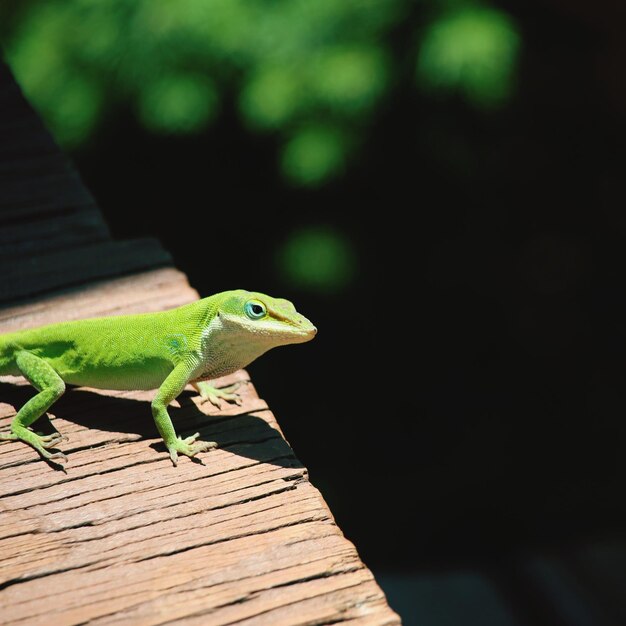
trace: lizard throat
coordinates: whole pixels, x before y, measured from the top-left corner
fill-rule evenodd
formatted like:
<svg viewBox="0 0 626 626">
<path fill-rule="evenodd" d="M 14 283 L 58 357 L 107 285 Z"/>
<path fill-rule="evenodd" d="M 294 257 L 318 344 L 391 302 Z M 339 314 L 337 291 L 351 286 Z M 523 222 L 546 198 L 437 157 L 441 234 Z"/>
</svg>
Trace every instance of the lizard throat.
<svg viewBox="0 0 626 626">
<path fill-rule="evenodd" d="M 272 347 L 260 337 L 256 337 L 253 333 L 248 333 L 243 330 L 225 324 L 220 317 L 216 316 L 202 333 L 200 363 L 194 374 L 196 380 L 205 380 L 227 375 L 245 367 Z"/>
</svg>

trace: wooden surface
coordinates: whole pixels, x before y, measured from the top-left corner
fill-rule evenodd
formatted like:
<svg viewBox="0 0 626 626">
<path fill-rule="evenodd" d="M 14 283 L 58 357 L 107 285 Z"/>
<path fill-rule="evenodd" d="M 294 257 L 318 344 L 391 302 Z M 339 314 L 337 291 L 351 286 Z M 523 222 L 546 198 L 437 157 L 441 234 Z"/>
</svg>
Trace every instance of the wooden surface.
<svg viewBox="0 0 626 626">
<path fill-rule="evenodd" d="M 2 278 L 0 282 L 0 302 L 12 301 L 95 280 L 172 264 L 171 257 L 154 238 L 146 238 L 124 241 L 114 241 L 94 200 L 67 158 L 60 150 L 24 97 L 6 65 L 0 60 L 0 267 Z"/>
<path fill-rule="evenodd" d="M 220 383 L 242 380 L 243 407 L 231 406 L 220 411 L 204 403 L 192 392 L 185 392 L 170 410 L 179 434 L 201 433 L 202 438 L 219 442 L 219 449 L 202 454 L 196 462 L 184 457 L 177 468 L 171 464 L 151 419 L 150 402 L 153 392 L 114 392 L 77 388 L 69 390 L 52 408 L 53 422 L 41 418 L 36 426 L 49 433 L 55 427 L 71 439 L 60 446 L 70 457 L 65 471 L 54 470 L 24 443 L 0 443 L 0 619 L 3 624 L 154 624 L 177 623 L 207 625 L 220 624 L 315 625 L 340 623 L 381 625 L 401 623 L 350 542 L 345 539 L 318 491 L 309 483 L 306 471 L 284 439 L 272 413 L 256 393 L 245 372 L 239 372 Z M 0 333 L 69 318 L 158 310 L 181 304 L 197 297 L 182 274 L 172 269 L 164 269 L 95 285 L 83 290 L 0 311 Z M 16 409 L 33 393 L 29 385 L 0 381 L 0 428 L 6 429 Z"/>
</svg>

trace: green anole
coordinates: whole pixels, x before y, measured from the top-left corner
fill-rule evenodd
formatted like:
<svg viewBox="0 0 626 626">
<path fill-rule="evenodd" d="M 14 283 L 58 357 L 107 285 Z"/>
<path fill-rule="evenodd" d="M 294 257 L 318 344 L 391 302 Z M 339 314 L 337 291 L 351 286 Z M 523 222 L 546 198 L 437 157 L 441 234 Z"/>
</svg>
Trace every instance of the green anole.
<svg viewBox="0 0 626 626">
<path fill-rule="evenodd" d="M 39 392 L 21 407 L 11 423 L 10 432 L 0 433 L 0 440 L 20 440 L 32 446 L 46 459 L 68 459 L 62 452 L 50 452 L 63 438 L 58 432 L 42 436 L 29 428 L 64 393 L 66 384 L 118 390 L 158 390 L 151 404 L 155 424 L 168 449 L 171 460 L 176 466 L 179 454 L 192 457 L 200 452 L 214 448 L 217 443 L 198 441 L 199 433 L 183 439 L 177 435 L 166 407 L 191 383 L 203 398 L 219 406 L 220 398 L 230 401 L 239 401 L 234 386 L 219 390 L 205 381 L 231 373 L 245 366 L 270 349 L 282 345 L 306 342 L 316 335 L 316 327 L 297 311 L 291 302 L 244 290 L 235 290 L 217 294 L 168 311 L 63 322 L 0 336 L 0 375 L 23 375 Z"/>
</svg>

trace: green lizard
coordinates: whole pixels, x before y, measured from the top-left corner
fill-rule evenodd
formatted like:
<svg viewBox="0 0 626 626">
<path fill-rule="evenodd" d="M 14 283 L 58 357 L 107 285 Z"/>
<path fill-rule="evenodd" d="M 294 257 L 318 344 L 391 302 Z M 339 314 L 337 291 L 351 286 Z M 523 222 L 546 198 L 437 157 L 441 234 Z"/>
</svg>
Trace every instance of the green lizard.
<svg viewBox="0 0 626 626">
<path fill-rule="evenodd" d="M 172 462 L 177 465 L 178 453 L 191 457 L 198 453 L 216 447 L 217 443 L 198 441 L 199 433 L 186 438 L 177 437 L 167 407 L 191 382 L 203 398 L 219 406 L 219 399 L 238 401 L 234 386 L 220 390 L 204 382 L 233 372 L 247 365 L 273 347 L 309 341 L 316 335 L 316 329 L 311 322 L 297 312 L 291 302 L 244 290 L 234 290 L 214 295 L 168 311 L 63 322 L 0 336 L 0 375 L 23 375 L 40 392 L 21 407 L 11 423 L 10 432 L 0 434 L 0 440 L 20 440 L 32 446 L 46 459 L 68 459 L 62 452 L 48 452 L 64 438 L 57 432 L 51 435 L 39 435 L 29 428 L 64 393 L 66 384 L 121 390 L 141 390 L 158 389 L 151 406 L 155 424 L 168 449 Z"/>
</svg>

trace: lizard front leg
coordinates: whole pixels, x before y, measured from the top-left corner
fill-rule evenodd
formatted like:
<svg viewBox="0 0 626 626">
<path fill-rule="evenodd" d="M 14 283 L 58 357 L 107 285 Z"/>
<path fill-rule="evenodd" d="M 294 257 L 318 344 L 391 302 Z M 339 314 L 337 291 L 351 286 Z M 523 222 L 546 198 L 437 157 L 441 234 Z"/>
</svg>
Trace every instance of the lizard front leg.
<svg viewBox="0 0 626 626">
<path fill-rule="evenodd" d="M 67 460 L 66 456 L 61 452 L 50 453 L 47 449 L 53 447 L 63 439 L 58 432 L 51 435 L 39 435 L 28 427 L 47 411 L 50 407 L 65 392 L 65 383 L 51 365 L 41 358 L 27 351 L 19 351 L 16 356 L 16 364 L 23 376 L 40 392 L 21 407 L 11 423 L 10 432 L 6 433 L 0 433 L 0 440 L 20 440 L 32 446 L 46 459 L 52 460 L 59 459 Z"/>
<path fill-rule="evenodd" d="M 173 464 L 177 465 L 179 453 L 192 457 L 200 452 L 216 448 L 218 443 L 197 441 L 198 433 L 184 439 L 176 435 L 172 422 L 166 407 L 181 393 L 188 382 L 191 372 L 188 365 L 181 362 L 171 372 L 160 386 L 152 403 L 152 411 L 155 424 L 167 447 Z"/>
<path fill-rule="evenodd" d="M 222 407 L 220 399 L 224 399 L 228 402 L 232 402 L 241 407 L 242 401 L 240 394 L 234 392 L 242 385 L 238 382 L 224 388 L 220 389 L 205 381 L 192 382 L 192 385 L 201 397 L 201 402 L 204 403 L 208 401 L 220 410 Z"/>
</svg>

